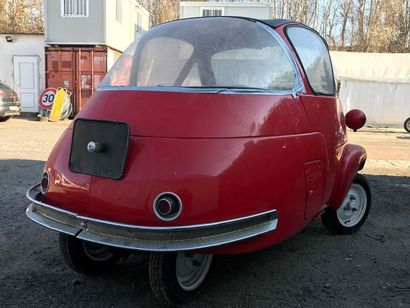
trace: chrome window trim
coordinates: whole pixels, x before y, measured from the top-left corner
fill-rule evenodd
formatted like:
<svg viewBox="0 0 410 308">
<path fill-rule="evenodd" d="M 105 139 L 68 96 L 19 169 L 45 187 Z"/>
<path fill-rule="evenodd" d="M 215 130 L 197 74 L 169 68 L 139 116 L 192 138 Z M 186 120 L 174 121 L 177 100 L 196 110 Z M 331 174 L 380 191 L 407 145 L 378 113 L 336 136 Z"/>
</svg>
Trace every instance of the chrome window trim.
<svg viewBox="0 0 410 308">
<path fill-rule="evenodd" d="M 164 92 L 187 93 L 212 94 L 241 94 L 264 95 L 292 95 L 300 92 L 292 91 L 283 91 L 261 90 L 253 89 L 249 88 L 237 89 L 232 89 L 220 87 L 216 88 L 203 87 L 197 88 L 183 87 L 163 86 L 159 87 L 151 86 L 105 86 L 101 87 L 97 87 L 96 91 L 129 91 Z"/>
</svg>

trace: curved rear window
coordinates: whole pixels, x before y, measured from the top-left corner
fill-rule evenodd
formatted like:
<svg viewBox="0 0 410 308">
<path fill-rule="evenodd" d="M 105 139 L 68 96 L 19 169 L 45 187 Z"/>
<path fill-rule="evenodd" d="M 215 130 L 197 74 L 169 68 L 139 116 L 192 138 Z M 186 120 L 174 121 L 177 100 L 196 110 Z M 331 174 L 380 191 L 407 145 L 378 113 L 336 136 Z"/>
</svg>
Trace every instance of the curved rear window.
<svg viewBox="0 0 410 308">
<path fill-rule="evenodd" d="M 101 86 L 173 87 L 218 88 L 243 88 L 284 91 L 289 91 L 294 88 L 297 79 L 294 71 L 286 54 L 273 35 L 258 23 L 243 19 L 213 17 L 181 20 L 157 26 L 144 34 L 127 49 L 102 81 Z"/>
</svg>

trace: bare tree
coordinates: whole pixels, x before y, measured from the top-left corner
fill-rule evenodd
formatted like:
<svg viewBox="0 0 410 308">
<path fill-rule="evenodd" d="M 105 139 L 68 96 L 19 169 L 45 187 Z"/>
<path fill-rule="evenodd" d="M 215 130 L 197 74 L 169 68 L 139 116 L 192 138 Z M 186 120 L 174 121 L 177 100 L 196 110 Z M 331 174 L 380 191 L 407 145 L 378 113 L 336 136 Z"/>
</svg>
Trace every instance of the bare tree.
<svg viewBox="0 0 410 308">
<path fill-rule="evenodd" d="M 353 0 L 346 0 L 340 4 L 340 14 L 342 19 L 341 24 L 340 42 L 340 46 L 343 48 L 345 47 L 346 37 L 346 33 L 347 23 L 351 15 L 352 1 Z"/>
<path fill-rule="evenodd" d="M 43 21 L 44 19 L 43 0 L 0 0 L 0 33 L 43 33 L 44 31 Z"/>
<path fill-rule="evenodd" d="M 275 0 L 271 0 L 273 7 L 273 18 L 284 18 L 301 22 L 317 30 L 329 43 L 330 48 L 355 51 L 374 52 L 410 52 L 410 0 Z M 43 33 L 43 0 L 0 0 L 0 32 Z M 138 0 L 150 13 L 151 26 L 179 18 L 179 0 Z M 246 0 L 253 2 L 261 2 L 264 0 Z M 233 2 L 238 0 L 226 0 Z"/>
<path fill-rule="evenodd" d="M 179 18 L 179 2 L 181 1 L 175 0 L 143 0 L 138 2 L 146 8 L 150 15 L 150 24 L 153 26 L 172 20 Z"/>
</svg>

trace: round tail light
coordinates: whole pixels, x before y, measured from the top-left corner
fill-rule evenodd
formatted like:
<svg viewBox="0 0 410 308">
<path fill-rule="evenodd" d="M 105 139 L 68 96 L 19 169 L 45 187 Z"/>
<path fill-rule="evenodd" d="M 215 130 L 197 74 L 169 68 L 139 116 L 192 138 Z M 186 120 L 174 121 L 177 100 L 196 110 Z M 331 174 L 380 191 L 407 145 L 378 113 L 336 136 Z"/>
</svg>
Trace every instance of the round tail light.
<svg viewBox="0 0 410 308">
<path fill-rule="evenodd" d="M 46 194 L 48 190 L 49 186 L 49 176 L 48 172 L 44 172 L 42 176 L 40 185 L 42 194 Z"/>
<path fill-rule="evenodd" d="M 153 209 L 156 216 L 160 219 L 164 221 L 171 221 L 177 218 L 180 214 L 182 210 L 182 203 L 180 198 L 176 194 L 168 192 L 159 194 L 154 201 L 153 205 Z"/>
</svg>

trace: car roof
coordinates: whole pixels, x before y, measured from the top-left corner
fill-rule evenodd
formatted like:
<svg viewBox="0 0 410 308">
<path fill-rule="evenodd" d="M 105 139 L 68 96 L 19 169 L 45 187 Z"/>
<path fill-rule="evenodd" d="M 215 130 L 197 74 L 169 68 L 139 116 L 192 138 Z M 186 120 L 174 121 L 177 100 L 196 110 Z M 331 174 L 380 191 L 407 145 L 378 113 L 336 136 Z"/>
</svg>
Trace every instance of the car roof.
<svg viewBox="0 0 410 308">
<path fill-rule="evenodd" d="M 156 26 L 160 26 L 169 23 L 185 20 L 199 19 L 208 18 L 227 18 L 240 19 L 247 20 L 255 22 L 260 22 L 267 25 L 272 28 L 275 29 L 281 26 L 288 25 L 296 25 L 310 30 L 317 34 L 322 40 L 325 44 L 328 50 L 330 48 L 329 47 L 325 39 L 314 29 L 302 23 L 293 20 L 285 19 L 259 19 L 243 16 L 208 16 L 204 17 L 201 16 L 197 17 L 192 17 L 180 19 L 172 20 Z"/>
<path fill-rule="evenodd" d="M 255 22 L 257 21 L 265 24 L 274 29 L 287 24 L 297 25 L 311 30 L 317 34 L 324 40 L 322 36 L 315 30 L 308 26 L 302 23 L 293 20 L 285 19 L 260 19 L 243 16 L 227 16 L 223 15 L 225 16 L 211 16 L 201 17 L 203 16 L 185 18 L 173 20 L 160 24 L 156 25 L 159 26 L 165 24 L 183 20 L 201 19 L 206 18 L 225 18 L 242 19 L 251 21 Z"/>
<path fill-rule="evenodd" d="M 291 20 L 285 19 L 265 19 L 261 20 L 258 20 L 268 25 L 273 28 L 276 28 L 283 25 L 291 23 L 296 23 L 301 24 L 299 23 Z"/>
<path fill-rule="evenodd" d="M 201 16 L 185 18 L 173 20 L 168 21 L 157 25 L 158 26 L 165 24 L 183 20 L 201 19 L 206 18 L 227 18 L 242 19 L 252 21 L 258 21 L 263 23 L 273 28 L 275 28 L 288 24 L 296 24 L 309 28 L 311 28 L 302 23 L 295 21 L 287 19 L 260 19 L 243 16 L 233 16 L 226 15 L 222 16 Z"/>
</svg>

